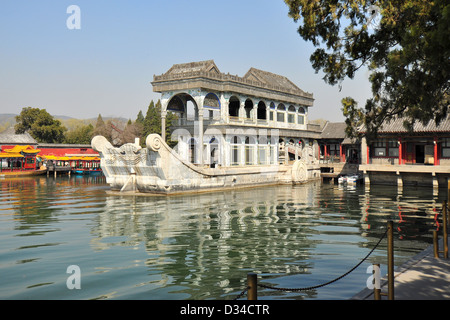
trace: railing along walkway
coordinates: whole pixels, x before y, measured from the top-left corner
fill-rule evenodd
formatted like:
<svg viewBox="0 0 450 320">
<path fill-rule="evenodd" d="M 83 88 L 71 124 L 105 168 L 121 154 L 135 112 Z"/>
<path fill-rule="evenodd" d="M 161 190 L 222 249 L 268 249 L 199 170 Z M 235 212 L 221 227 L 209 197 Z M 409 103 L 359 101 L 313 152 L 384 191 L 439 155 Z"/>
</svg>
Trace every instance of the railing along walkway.
<svg viewBox="0 0 450 320">
<path fill-rule="evenodd" d="M 239 299 L 247 293 L 247 300 L 257 300 L 257 287 L 279 291 L 294 292 L 307 291 L 317 289 L 331 284 L 343 278 L 352 272 L 356 269 L 365 261 L 369 258 L 369 257 L 379 245 L 384 238 L 388 235 L 388 270 L 392 269 L 392 275 L 393 273 L 393 225 L 392 221 L 389 221 L 385 232 L 368 254 L 358 263 L 352 268 L 340 276 L 332 280 L 325 283 L 314 286 L 307 287 L 291 288 L 283 288 L 266 285 L 258 283 L 256 273 L 249 273 L 247 276 L 247 287 L 234 299 Z M 389 286 L 390 291 L 389 296 L 393 298 L 393 287 Z"/>
<path fill-rule="evenodd" d="M 430 257 L 429 250 L 425 250 L 421 256 L 425 256 L 432 259 L 421 260 L 413 271 L 414 276 L 409 275 L 401 271 L 397 281 L 397 285 L 401 291 L 400 298 L 405 297 L 404 293 L 418 297 L 421 299 L 428 297 L 432 298 L 437 296 L 450 298 L 450 294 L 445 294 L 450 288 L 450 260 L 448 260 L 448 226 L 450 211 L 446 201 L 444 201 L 442 207 L 441 213 L 442 217 L 442 229 L 438 222 L 436 228 L 433 232 L 433 249 L 434 257 Z M 261 288 L 279 291 L 294 292 L 307 291 L 324 287 L 340 280 L 358 268 L 363 262 L 365 262 L 387 235 L 387 264 L 388 268 L 387 279 L 387 293 L 381 293 L 381 284 L 374 285 L 373 292 L 373 298 L 380 301 L 382 296 L 387 296 L 389 300 L 394 300 L 394 259 L 393 222 L 388 220 L 386 231 L 367 255 L 358 263 L 352 268 L 340 276 L 330 281 L 315 286 L 294 288 L 282 288 L 258 283 L 257 274 L 253 273 L 247 274 L 247 285 L 244 289 L 235 299 L 239 299 L 247 293 L 247 300 L 257 300 L 257 289 Z M 420 290 L 417 290 L 417 274 L 419 274 L 421 280 L 426 279 L 430 280 L 426 283 L 420 285 Z M 439 250 L 439 244 L 438 233 L 442 233 L 443 250 Z M 379 271 L 379 265 L 374 265 L 373 272 Z M 430 270 L 435 270 L 433 274 L 430 274 Z M 440 254 L 444 256 L 440 260 Z M 374 284 L 376 284 L 376 280 L 374 276 Z M 408 268 L 408 265 L 402 268 Z"/>
</svg>

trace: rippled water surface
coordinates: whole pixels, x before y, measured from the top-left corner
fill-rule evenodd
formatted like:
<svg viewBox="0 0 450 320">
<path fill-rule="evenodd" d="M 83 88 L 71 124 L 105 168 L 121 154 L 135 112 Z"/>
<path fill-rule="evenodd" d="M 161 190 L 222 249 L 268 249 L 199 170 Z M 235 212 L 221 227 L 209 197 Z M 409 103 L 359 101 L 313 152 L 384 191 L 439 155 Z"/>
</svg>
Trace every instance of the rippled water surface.
<svg viewBox="0 0 450 320">
<path fill-rule="evenodd" d="M 395 264 L 399 265 L 428 246 L 432 239 L 432 232 L 436 227 L 442 201 L 447 197 L 446 190 L 434 195 L 432 189 L 405 189 L 399 194 L 396 187 L 372 186 L 368 191 L 362 185 L 354 188 L 316 182 L 295 186 L 277 186 L 180 196 L 119 196 L 110 193 L 103 177 L 67 177 L 63 176 L 0 180 L 0 299 L 234 299 L 245 289 L 247 273 L 255 271 L 261 284 L 283 288 L 304 288 L 322 284 L 341 276 L 361 261 L 384 235 L 387 220 L 393 220 L 395 229 Z M 304 292 L 288 292 L 260 288 L 258 299 L 348 299 L 365 288 L 368 277 L 367 268 L 373 263 L 380 263 L 385 274 L 386 256 L 386 242 L 384 239 L 367 260 L 347 276 L 329 285 Z M 81 289 L 69 289 L 67 267 L 77 265 L 81 272 Z"/>
</svg>

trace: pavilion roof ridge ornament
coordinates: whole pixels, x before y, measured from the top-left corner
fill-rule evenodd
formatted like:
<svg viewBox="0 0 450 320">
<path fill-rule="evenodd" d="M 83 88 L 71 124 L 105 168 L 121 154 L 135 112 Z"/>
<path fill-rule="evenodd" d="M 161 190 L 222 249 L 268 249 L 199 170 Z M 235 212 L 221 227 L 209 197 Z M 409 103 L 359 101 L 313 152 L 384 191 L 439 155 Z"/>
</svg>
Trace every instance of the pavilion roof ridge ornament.
<svg viewBox="0 0 450 320">
<path fill-rule="evenodd" d="M 251 67 L 244 77 L 224 73 L 220 72 L 213 59 L 204 61 L 194 62 L 179 64 L 175 64 L 165 73 L 161 75 L 154 75 L 152 85 L 154 86 L 161 83 L 173 81 L 187 81 L 199 78 L 216 81 L 234 83 L 239 85 L 243 85 L 301 96 L 307 98 L 313 99 L 313 94 L 304 91 L 297 87 L 294 83 L 283 76 Z"/>
</svg>

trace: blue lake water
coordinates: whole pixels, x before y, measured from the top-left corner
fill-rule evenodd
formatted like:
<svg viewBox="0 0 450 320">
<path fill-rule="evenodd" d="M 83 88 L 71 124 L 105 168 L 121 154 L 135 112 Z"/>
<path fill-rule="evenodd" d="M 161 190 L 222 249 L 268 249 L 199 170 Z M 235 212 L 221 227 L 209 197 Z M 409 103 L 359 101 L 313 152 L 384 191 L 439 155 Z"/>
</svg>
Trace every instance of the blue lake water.
<svg viewBox="0 0 450 320">
<path fill-rule="evenodd" d="M 317 182 L 293 186 L 276 186 L 177 196 L 120 196 L 111 194 L 103 177 L 43 177 L 0 180 L 0 299 L 123 299 L 176 300 L 193 299 L 200 300 L 235 299 L 245 287 L 248 272 L 257 272 L 260 284 L 285 288 L 304 288 L 322 284 L 341 276 L 361 261 L 383 236 L 388 220 L 394 220 L 395 264 L 399 265 L 431 244 L 432 233 L 440 219 L 441 204 L 447 197 L 447 189 L 435 195 L 432 189 L 405 189 L 400 194 L 396 187 L 379 186 L 366 189 L 362 186 L 348 187 Z M 381 263 L 383 276 L 386 272 L 386 240 L 382 240 L 376 250 L 353 272 L 332 284 L 310 291 L 290 292 L 259 288 L 258 299 L 348 299 L 366 287 L 367 269 L 372 263 Z M 74 275 L 66 269 L 74 265 L 78 267 L 80 288 L 69 289 L 68 280 Z"/>
</svg>

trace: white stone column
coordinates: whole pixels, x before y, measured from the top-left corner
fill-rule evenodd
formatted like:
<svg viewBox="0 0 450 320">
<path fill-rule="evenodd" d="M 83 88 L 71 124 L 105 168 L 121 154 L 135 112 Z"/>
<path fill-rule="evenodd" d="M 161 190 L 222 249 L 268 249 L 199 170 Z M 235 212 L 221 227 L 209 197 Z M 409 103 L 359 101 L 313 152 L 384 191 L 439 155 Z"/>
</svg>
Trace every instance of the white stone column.
<svg viewBox="0 0 450 320">
<path fill-rule="evenodd" d="M 245 165 L 246 160 L 245 153 L 245 139 L 242 139 L 240 146 L 239 144 L 240 159 L 240 163 L 239 163 L 241 166 Z"/>
<path fill-rule="evenodd" d="M 197 129 L 198 127 L 196 134 L 195 133 L 198 142 L 197 144 L 198 156 L 198 163 L 201 165 L 205 164 L 204 163 L 203 158 L 204 160 L 204 141 L 203 143 L 204 135 L 204 122 L 203 124 L 204 116 L 204 110 L 203 106 L 204 100 L 206 94 L 203 93 L 199 95 L 194 97 L 194 99 L 197 105 L 198 115 L 198 122 Z M 194 131 L 195 132 L 195 128 Z"/>
<path fill-rule="evenodd" d="M 226 98 L 224 94 L 222 94 L 220 100 L 221 107 L 220 111 L 221 117 L 221 122 L 228 123 L 229 123 L 229 100 L 227 99 Z"/>
<path fill-rule="evenodd" d="M 362 137 L 361 142 L 361 164 L 367 164 L 368 162 L 369 157 L 367 145 L 367 141 L 366 137 Z"/>
<path fill-rule="evenodd" d="M 239 114 L 239 118 L 243 120 L 246 116 L 245 111 L 245 100 L 240 102 Z"/>
<path fill-rule="evenodd" d="M 164 142 L 165 140 L 166 142 L 166 119 L 167 111 L 161 111 L 161 136 Z"/>
<path fill-rule="evenodd" d="M 161 99 L 161 136 L 164 142 L 165 140 L 166 142 L 166 122 L 167 108 L 169 100 L 168 98 L 163 98 L 165 99 Z"/>
<path fill-rule="evenodd" d="M 198 151 L 198 161 L 200 165 L 203 165 L 204 164 L 203 160 L 204 156 L 203 157 L 204 149 L 204 141 L 203 143 L 204 136 L 203 131 L 204 133 L 203 120 L 203 108 L 201 109 L 199 109 L 198 124 L 198 145 L 197 143 Z"/>
</svg>

